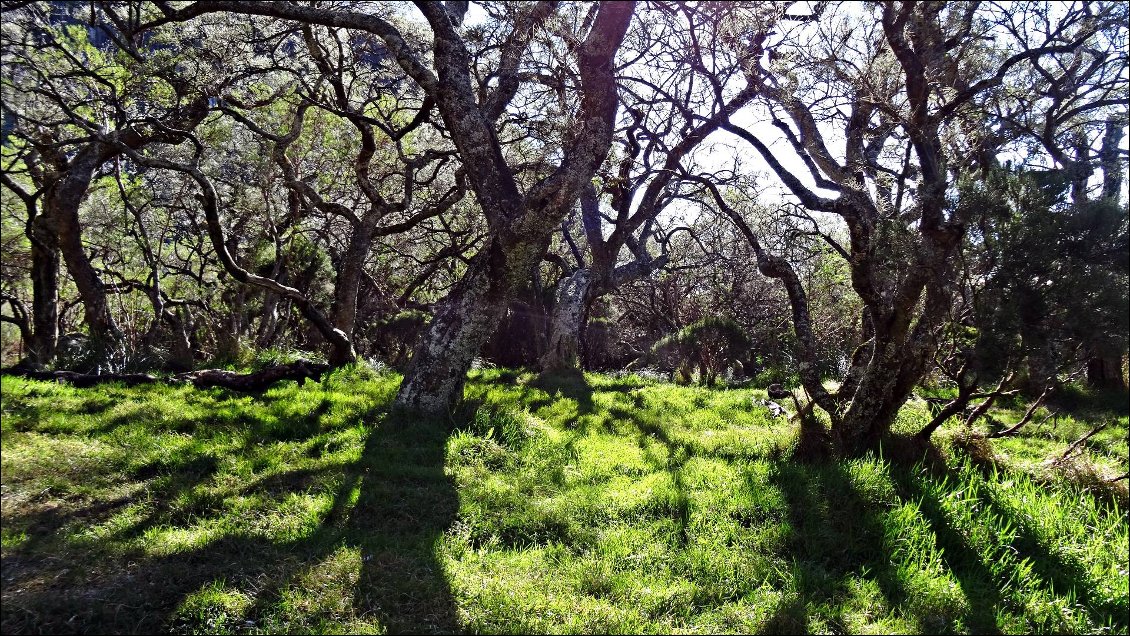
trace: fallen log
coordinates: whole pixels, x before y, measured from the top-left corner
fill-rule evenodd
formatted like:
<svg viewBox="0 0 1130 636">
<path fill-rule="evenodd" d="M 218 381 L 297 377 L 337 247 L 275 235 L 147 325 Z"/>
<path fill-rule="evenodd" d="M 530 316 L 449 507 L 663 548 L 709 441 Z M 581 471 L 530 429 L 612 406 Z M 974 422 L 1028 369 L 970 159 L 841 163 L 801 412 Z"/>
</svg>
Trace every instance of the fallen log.
<svg viewBox="0 0 1130 636">
<path fill-rule="evenodd" d="M 330 370 L 330 365 L 311 362 L 305 359 L 287 364 L 269 367 L 253 373 L 243 374 L 217 369 L 202 370 L 178 374 L 174 376 L 177 380 L 191 382 L 196 388 L 220 387 L 243 392 L 262 392 L 277 382 L 285 380 L 296 380 L 301 387 L 307 379 L 319 381 L 324 373 Z"/>
<path fill-rule="evenodd" d="M 308 379 L 319 381 L 324 373 L 330 370 L 330 365 L 303 360 L 290 363 L 268 367 L 255 372 L 244 374 L 218 369 L 209 369 L 176 374 L 165 378 L 139 373 L 107 374 L 85 374 L 72 371 L 48 371 L 11 367 L 0 370 L 0 374 L 17 376 L 40 380 L 63 382 L 82 388 L 113 382 L 120 382 L 128 386 L 161 382 L 178 383 L 191 383 L 197 388 L 219 387 L 242 392 L 262 392 L 278 382 L 285 380 L 296 380 L 301 386 Z"/>
</svg>

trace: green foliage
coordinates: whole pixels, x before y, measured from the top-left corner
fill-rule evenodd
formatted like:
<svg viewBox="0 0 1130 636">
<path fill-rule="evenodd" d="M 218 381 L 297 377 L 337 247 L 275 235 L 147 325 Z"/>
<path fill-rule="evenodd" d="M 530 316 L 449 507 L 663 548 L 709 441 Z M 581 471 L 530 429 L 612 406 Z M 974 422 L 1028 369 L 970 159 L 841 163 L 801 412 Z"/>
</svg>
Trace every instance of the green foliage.
<svg viewBox="0 0 1130 636">
<path fill-rule="evenodd" d="M 809 303 L 809 309 L 815 336 L 818 370 L 822 377 L 839 379 L 853 352 L 860 343 L 860 336 L 857 321 L 862 312 L 862 301 L 852 288 L 850 264 L 826 245 L 818 244 L 810 248 L 814 253 L 804 283 Z M 795 336 L 790 329 L 789 337 L 790 345 L 795 346 Z M 796 374 L 795 365 L 789 364 L 789 374 Z M 771 371 L 781 372 L 774 369 L 765 369 Z"/>
<path fill-rule="evenodd" d="M 799 377 L 795 369 L 789 369 L 773 366 L 775 367 L 766 367 L 756 373 L 751 380 L 751 385 L 760 388 L 766 388 L 772 384 L 779 384 L 788 388 L 799 386 Z"/>
<path fill-rule="evenodd" d="M 675 366 L 689 380 L 691 365 L 698 366 L 699 380 L 704 386 L 713 384 L 719 373 L 727 366 L 747 358 L 751 344 L 750 339 L 735 321 L 727 317 L 707 316 L 658 341 L 649 352 L 649 358 L 662 360 L 666 366 Z"/>
<path fill-rule="evenodd" d="M 978 362 L 990 373 L 1002 373 L 1002 367 L 1022 349 L 1030 355 L 1066 357 L 1072 344 L 1104 343 L 1105 347 L 1125 353 L 1127 346 L 1126 324 L 1130 321 L 1130 259 L 1126 208 L 1107 198 L 1078 206 L 1067 200 L 1067 180 L 1061 171 L 1012 171 L 1002 168 L 979 180 L 961 182 L 959 204 L 976 222 L 969 236 L 978 279 L 984 282 L 975 297 L 976 330 L 971 333 Z"/>
</svg>

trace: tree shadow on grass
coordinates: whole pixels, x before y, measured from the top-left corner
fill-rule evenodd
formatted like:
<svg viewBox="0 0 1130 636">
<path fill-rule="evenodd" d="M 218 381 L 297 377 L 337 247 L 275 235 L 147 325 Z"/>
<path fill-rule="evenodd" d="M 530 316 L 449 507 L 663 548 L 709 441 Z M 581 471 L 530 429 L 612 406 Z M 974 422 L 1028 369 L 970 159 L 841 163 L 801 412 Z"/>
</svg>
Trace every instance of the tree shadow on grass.
<svg viewBox="0 0 1130 636">
<path fill-rule="evenodd" d="M 665 459 L 662 463 L 653 459 L 647 460 L 652 469 L 670 474 L 675 493 L 669 504 L 656 512 L 670 518 L 675 524 L 676 531 L 675 536 L 680 547 L 686 547 L 689 542 L 689 531 L 691 512 L 691 504 L 689 492 L 683 478 L 682 471 L 689 459 L 695 455 L 694 450 L 686 444 L 671 437 L 667 429 L 657 422 L 639 412 L 618 406 L 610 406 L 607 412 L 615 419 L 624 422 L 636 430 L 625 431 L 606 421 L 603 428 L 604 432 L 615 435 L 631 435 L 635 440 L 637 447 L 646 455 L 652 442 L 657 443 L 666 451 Z"/>
<path fill-rule="evenodd" d="M 934 532 L 944 562 L 957 579 L 970 606 L 965 622 L 969 629 L 981 633 L 1000 633 L 996 618 L 1003 599 L 989 567 L 968 540 L 963 532 L 948 520 L 941 501 L 923 487 L 920 480 L 930 478 L 916 469 L 893 471 L 892 477 L 903 500 L 918 502 L 920 511 Z M 1080 563 L 1062 556 L 1051 546 L 1042 541 L 1030 518 L 1017 514 L 1001 502 L 991 489 L 984 489 L 979 492 L 975 505 L 983 506 L 986 514 L 996 515 L 1010 524 L 1017 532 L 1009 547 L 1017 554 L 1026 557 L 1032 566 L 1031 573 L 1041 581 L 1056 595 L 1069 598 L 1073 596 L 1096 625 L 1111 624 L 1115 633 L 1125 632 L 1128 624 L 1128 613 L 1125 597 L 1119 602 L 1102 602 L 1094 598 L 1095 583 Z M 939 470 L 935 465 L 932 474 L 959 482 L 962 475 L 948 466 Z M 973 461 L 972 465 L 987 478 L 1000 468 L 993 464 Z"/>
<path fill-rule="evenodd" d="M 1020 554 L 1027 555 L 1032 565 L 1032 573 L 1041 579 L 1055 594 L 1065 597 L 1074 596 L 1078 604 L 1083 607 L 1093 622 L 1099 625 L 1111 623 L 1113 633 L 1126 633 L 1130 615 L 1125 597 L 1117 601 L 1103 603 L 1094 597 L 1093 591 L 1097 586 L 1082 565 L 1076 560 L 1062 557 L 1053 547 L 1042 542 L 1031 519 L 1023 515 L 1017 515 L 999 501 L 998 497 L 989 489 L 984 489 L 982 499 L 989 509 L 1011 521 L 1018 534 L 1011 545 Z"/>
<path fill-rule="evenodd" d="M 368 435 L 360 459 L 351 465 L 328 467 L 321 477 L 306 469 L 290 471 L 241 489 L 241 493 L 281 502 L 291 495 L 316 492 L 318 487 L 337 483 L 330 508 L 314 528 L 292 537 L 277 529 L 259 533 L 245 523 L 230 532 L 215 524 L 233 513 L 216 501 L 186 517 L 178 509 L 158 528 L 152 515 L 144 515 L 108 538 L 76 540 L 59 532 L 60 526 L 45 529 L 49 535 L 3 550 L 3 633 L 80 633 L 233 632 L 276 627 L 281 631 L 318 631 L 335 622 L 369 624 L 392 632 L 447 633 L 459 630 L 454 601 L 435 549 L 457 514 L 458 500 L 453 481 L 443 472 L 447 425 L 385 415 Z M 326 615 L 315 609 L 295 615 L 283 597 L 301 587 L 304 575 L 315 571 L 343 547 L 360 554 L 360 563 L 344 613 Z M 153 554 L 153 550 L 168 546 L 121 543 L 120 539 L 153 528 L 202 536 L 192 547 L 169 554 Z M 166 467 L 176 488 L 158 493 L 157 497 L 172 498 L 211 477 L 216 468 L 191 461 Z M 196 593 L 215 585 L 251 602 L 241 609 L 207 605 L 188 612 Z M 125 502 L 91 506 L 89 513 L 101 519 Z"/>
<path fill-rule="evenodd" d="M 391 633 L 453 633 L 460 630 L 454 601 L 437 550 L 443 534 L 456 518 L 459 500 L 452 480 L 443 470 L 448 429 L 443 423 L 414 421 L 409 415 L 386 415 L 368 436 L 359 462 L 349 467 L 318 530 L 290 550 L 307 556 L 257 595 L 255 603 L 243 616 L 256 625 L 290 628 L 276 617 L 287 612 L 281 605 L 289 589 L 303 587 L 302 576 L 315 570 L 320 564 L 342 548 L 359 552 L 360 561 L 347 618 L 352 622 L 375 623 Z M 303 627 L 309 629 L 328 617 L 311 616 Z"/>
<path fill-rule="evenodd" d="M 777 459 L 773 483 L 783 493 L 792 530 L 788 548 L 794 566 L 792 577 L 795 593 L 786 593 L 777 607 L 761 624 L 762 633 L 804 633 L 811 627 L 809 614 L 815 606 L 834 607 L 845 593 L 853 575 L 876 579 L 889 607 L 905 602 L 909 594 L 898 577 L 884 548 L 884 531 L 881 519 L 882 511 L 856 491 L 846 470 L 838 464 L 819 466 L 798 465 Z M 667 427 L 654 417 L 628 408 L 611 406 L 608 413 L 627 426 L 617 426 L 605 421 L 601 430 L 606 433 L 632 436 L 641 450 L 646 451 L 656 443 L 666 451 L 661 464 L 649 459 L 653 469 L 668 472 L 672 478 L 677 497 L 661 512 L 675 521 L 680 547 L 688 546 L 688 528 L 691 514 L 690 496 L 680 474 L 690 458 L 698 456 L 710 457 L 715 453 L 701 453 L 688 444 L 673 437 Z M 844 618 L 825 616 L 828 628 L 846 630 Z M 760 488 L 760 484 L 750 483 L 749 488 Z"/>
<path fill-rule="evenodd" d="M 437 551 L 443 534 L 455 520 L 459 506 L 454 481 L 444 470 L 447 428 L 434 423 L 418 423 L 398 414 L 388 418 L 382 427 L 368 438 L 363 459 L 359 498 L 349 516 L 344 538 L 347 543 L 360 547 L 362 564 L 353 599 L 355 609 L 359 616 L 375 614 L 383 626 L 393 633 L 451 633 L 459 629 L 454 602 Z"/>
<path fill-rule="evenodd" d="M 530 411 L 536 411 L 555 402 L 562 397 L 574 400 L 577 404 L 577 416 L 594 413 L 594 407 L 593 397 L 594 390 L 580 371 L 575 372 L 551 373 L 543 373 L 529 383 L 530 387 L 542 390 L 549 394 L 549 399 L 533 400 L 526 404 Z"/>
<path fill-rule="evenodd" d="M 28 538 L 20 546 L 20 551 L 31 552 L 58 539 L 58 533 L 62 530 L 76 531 L 105 522 L 128 506 L 139 502 L 140 497 L 137 493 L 80 503 L 71 497 L 39 506 L 22 506 L 14 511 L 10 509 L 4 518 L 5 527 L 26 533 Z M 146 498 L 157 502 L 152 511 L 144 516 L 143 520 L 131 525 L 131 536 L 136 536 L 153 525 L 174 507 L 170 504 L 196 485 L 209 479 L 218 470 L 218 460 L 214 455 L 206 453 L 175 456 L 162 456 L 127 473 L 127 479 L 149 483 L 146 487 Z M 197 514 L 201 511 L 190 505 L 179 510 L 185 517 Z"/>
<path fill-rule="evenodd" d="M 925 490 L 910 471 L 902 469 L 892 471 L 892 479 L 902 500 L 918 502 L 919 510 L 933 531 L 943 562 L 956 579 L 969 605 L 969 610 L 964 619 L 967 628 L 976 633 L 1001 634 L 997 621 L 997 611 L 1001 602 L 1000 593 L 993 579 L 993 575 L 967 537 L 947 519 L 942 502 Z"/>
<path fill-rule="evenodd" d="M 786 602 L 762 628 L 768 633 L 793 633 L 798 629 L 807 629 L 812 609 L 824 606 L 835 607 L 849 591 L 848 586 L 853 578 L 870 578 L 877 583 L 888 607 L 898 607 L 907 600 L 908 594 L 896 572 L 886 548 L 881 511 L 854 488 L 851 477 L 841 464 L 833 462 L 818 465 L 780 461 L 771 474 L 770 481 L 782 494 L 785 502 L 791 531 L 787 540 L 788 555 L 793 564 L 793 585 L 798 598 Z M 846 630 L 842 616 L 825 616 L 831 629 Z"/>
<path fill-rule="evenodd" d="M 144 490 L 110 499 L 80 503 L 64 500 L 62 504 L 34 507 L 31 512 L 18 511 L 5 516 L 5 525 L 28 533 L 28 539 L 21 547 L 25 551 L 56 538 L 57 531 L 103 523 L 129 506 L 143 502 L 148 510 L 111 534 L 109 539 L 126 540 L 139 537 L 152 528 L 164 525 L 184 527 L 209 514 L 223 502 L 205 493 L 196 492 L 197 488 L 210 482 L 220 470 L 221 458 L 214 450 L 194 452 L 160 455 L 125 472 L 125 478 Z M 336 466 L 293 470 L 250 481 L 239 489 L 237 493 L 277 499 L 294 492 L 304 492 L 316 487 Z M 246 457 L 256 444 L 249 442 L 233 453 Z M 315 415 L 314 432 L 318 429 Z"/>
</svg>

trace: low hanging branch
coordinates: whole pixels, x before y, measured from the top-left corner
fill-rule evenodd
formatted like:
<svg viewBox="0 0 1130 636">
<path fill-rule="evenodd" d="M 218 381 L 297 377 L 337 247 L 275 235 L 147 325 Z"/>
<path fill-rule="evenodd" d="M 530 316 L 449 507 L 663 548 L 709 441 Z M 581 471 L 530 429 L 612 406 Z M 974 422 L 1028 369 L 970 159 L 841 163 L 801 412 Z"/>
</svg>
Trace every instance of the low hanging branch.
<svg viewBox="0 0 1130 636">
<path fill-rule="evenodd" d="M 3 369 L 0 373 L 40 380 L 63 382 L 82 388 L 113 382 L 118 382 L 131 386 L 163 382 L 174 383 L 191 383 L 198 389 L 217 387 L 244 392 L 262 392 L 278 382 L 285 380 L 295 380 L 301 385 L 308 379 L 319 381 L 324 373 L 331 369 L 330 365 L 303 360 L 269 367 L 255 372 L 244 374 L 218 369 L 211 369 L 182 373 L 163 378 L 141 373 L 107 374 L 85 374 L 72 371 L 39 371 L 14 367 Z"/>
<path fill-rule="evenodd" d="M 1066 460 L 1066 459 L 1089 439 L 1109 426 L 1110 422 L 1106 422 L 1094 428 L 1089 432 L 1068 446 L 1068 447 L 1061 456 L 1054 461 L 1053 464 L 1059 464 Z"/>
<path fill-rule="evenodd" d="M 987 412 L 998 398 L 1014 395 L 1018 391 L 1004 389 L 1012 382 L 1016 372 L 1011 372 L 1001 379 L 995 388 L 987 392 L 975 392 L 976 379 L 968 383 L 963 382 L 968 364 L 964 364 L 955 376 L 958 380 L 958 395 L 952 400 L 929 398 L 925 399 L 936 409 L 930 422 L 917 433 L 916 437 L 922 440 L 926 440 L 951 417 L 963 413 L 974 399 L 983 399 L 966 417 L 964 424 L 968 427 Z"/>
<path fill-rule="evenodd" d="M 1057 384 L 1053 380 L 1046 385 L 1042 393 L 1032 403 L 1026 411 L 1022 418 L 1014 425 L 1006 429 L 988 435 L 987 438 L 999 438 L 1009 436 L 1014 434 L 1031 421 L 1036 411 L 1050 394 Z"/>
</svg>

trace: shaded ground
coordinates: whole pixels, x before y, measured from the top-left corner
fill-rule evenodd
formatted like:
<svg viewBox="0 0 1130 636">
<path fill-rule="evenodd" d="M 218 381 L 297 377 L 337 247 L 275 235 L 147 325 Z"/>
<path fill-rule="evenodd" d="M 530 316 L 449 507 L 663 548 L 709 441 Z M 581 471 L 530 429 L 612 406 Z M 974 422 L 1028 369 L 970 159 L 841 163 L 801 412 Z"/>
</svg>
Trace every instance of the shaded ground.
<svg viewBox="0 0 1130 636">
<path fill-rule="evenodd" d="M 481 371 L 468 384 L 468 405 L 453 424 L 409 421 L 385 412 L 399 379 L 358 369 L 336 372 L 324 384 L 284 385 L 258 397 L 164 386 L 80 388 L 3 378 L 3 613 L 2 632 L 507 632 L 1086 632 L 1127 630 L 1127 522 L 1125 506 L 1039 464 L 1034 446 L 1062 452 L 1076 431 L 1101 417 L 1116 417 L 1115 438 L 1099 437 L 1085 455 L 1097 472 L 1126 470 L 1126 413 L 1106 409 L 1000 444 L 996 473 L 968 460 L 941 440 L 947 467 L 926 468 L 877 458 L 820 465 L 792 463 L 787 457 L 794 430 L 750 402 L 762 392 L 679 387 L 627 377 L 543 378 L 512 371 Z M 912 429 L 919 414 L 911 407 L 903 424 Z"/>
</svg>

